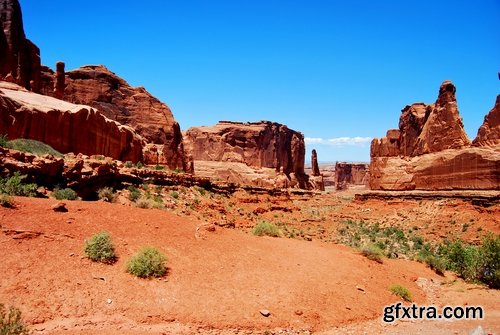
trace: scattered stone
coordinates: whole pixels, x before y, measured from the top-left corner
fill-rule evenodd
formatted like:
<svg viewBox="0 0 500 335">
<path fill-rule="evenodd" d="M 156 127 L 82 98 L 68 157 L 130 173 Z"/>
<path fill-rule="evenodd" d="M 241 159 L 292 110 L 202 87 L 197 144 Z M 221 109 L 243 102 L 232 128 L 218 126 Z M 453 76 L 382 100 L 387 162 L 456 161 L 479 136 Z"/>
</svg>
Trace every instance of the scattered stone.
<svg viewBox="0 0 500 335">
<path fill-rule="evenodd" d="M 295 312 L 294 313 L 299 316 L 303 315 L 303 311 L 301 310 L 295 310 Z"/>
<path fill-rule="evenodd" d="M 269 317 L 271 314 L 272 313 L 268 310 L 266 309 L 262 309 L 259 311 L 261 315 L 265 317 Z"/>
<path fill-rule="evenodd" d="M 58 212 L 68 212 L 68 208 L 67 210 L 66 205 L 64 202 L 60 202 L 55 204 L 51 207 L 53 211 Z"/>
<path fill-rule="evenodd" d="M 356 289 L 360 291 L 365 292 L 365 288 L 361 286 L 358 286 L 357 284 Z"/>
<path fill-rule="evenodd" d="M 108 297 L 107 301 L 107 304 L 111 304 L 113 302 L 111 298 L 110 300 Z"/>
</svg>

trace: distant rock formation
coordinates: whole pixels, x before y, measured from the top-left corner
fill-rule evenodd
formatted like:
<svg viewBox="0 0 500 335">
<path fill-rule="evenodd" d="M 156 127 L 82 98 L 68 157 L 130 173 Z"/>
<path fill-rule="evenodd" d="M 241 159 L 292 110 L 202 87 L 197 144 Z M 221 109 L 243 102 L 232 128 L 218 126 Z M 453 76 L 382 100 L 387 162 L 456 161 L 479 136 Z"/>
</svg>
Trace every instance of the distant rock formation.
<svg viewBox="0 0 500 335">
<path fill-rule="evenodd" d="M 35 92 L 39 92 L 40 76 L 40 52 L 39 48 L 26 38 L 24 31 L 21 8 L 18 0 L 2 0 L 0 3 L 0 23 L 3 29 L 0 32 L 0 80 L 3 80 L 15 83 Z"/>
<path fill-rule="evenodd" d="M 250 183 L 262 186 L 272 186 L 277 183 L 279 187 L 288 187 L 311 188 L 308 177 L 304 171 L 305 146 L 303 134 L 290 129 L 284 125 L 267 121 L 241 123 L 241 122 L 221 121 L 214 126 L 196 127 L 190 128 L 184 135 L 186 152 L 193 157 L 196 174 L 202 173 L 211 174 L 215 177 L 221 177 L 240 183 Z M 227 170 L 223 176 L 219 175 L 222 170 Z M 275 174 L 278 182 L 271 180 Z M 287 183 L 282 177 L 286 175 Z M 252 172 L 257 175 L 252 177 Z M 262 175 L 263 170 L 267 172 Z"/>
<path fill-rule="evenodd" d="M 5 82 L 0 82 L 0 134 L 7 134 L 9 138 L 28 138 L 44 142 L 63 153 L 73 152 L 91 155 L 99 154 L 125 161 L 142 161 L 142 138 L 131 128 L 120 124 L 107 118 L 94 109 L 88 106 L 72 104 L 64 101 L 30 92 L 17 85 Z"/>
<path fill-rule="evenodd" d="M 316 149 L 313 149 L 311 155 L 311 161 L 312 175 L 315 176 L 320 176 L 320 172 L 318 162 Z"/>
<path fill-rule="evenodd" d="M 360 163 L 337 162 L 335 166 L 335 185 L 337 190 L 342 190 L 346 189 L 350 186 L 367 186 L 369 183 L 369 164 Z"/>
<path fill-rule="evenodd" d="M 440 88 L 438 98 L 434 104 L 417 103 L 406 107 L 402 110 L 398 129 L 389 130 L 385 138 L 373 140 L 371 144 L 370 188 L 376 190 L 411 190 L 416 189 L 427 190 L 476 189 L 500 189 L 500 136 L 498 98 L 495 106 L 486 117 L 473 146 L 466 134 L 458 110 L 455 94 L 456 88 L 450 81 L 444 81 Z"/>
<path fill-rule="evenodd" d="M 65 82 L 65 63 L 63 62 L 57 62 L 56 65 L 56 72 L 54 77 L 55 81 L 54 86 L 54 97 L 58 99 L 64 99 L 64 93 L 66 85 Z"/>
<path fill-rule="evenodd" d="M 160 164 L 168 166 L 171 170 L 180 169 L 188 172 L 189 163 L 184 153 L 182 134 L 179 125 L 175 120 L 169 107 L 154 97 L 142 87 L 136 88 L 129 86 L 127 82 L 101 65 L 89 65 L 65 73 L 65 79 L 64 100 L 72 103 L 89 105 L 100 111 L 103 115 L 124 125 L 131 127 L 149 143 L 144 149 L 144 164 Z M 42 75 L 42 90 L 45 95 L 56 95 L 48 88 L 62 86 L 55 81 L 52 70 L 44 68 Z"/>
</svg>

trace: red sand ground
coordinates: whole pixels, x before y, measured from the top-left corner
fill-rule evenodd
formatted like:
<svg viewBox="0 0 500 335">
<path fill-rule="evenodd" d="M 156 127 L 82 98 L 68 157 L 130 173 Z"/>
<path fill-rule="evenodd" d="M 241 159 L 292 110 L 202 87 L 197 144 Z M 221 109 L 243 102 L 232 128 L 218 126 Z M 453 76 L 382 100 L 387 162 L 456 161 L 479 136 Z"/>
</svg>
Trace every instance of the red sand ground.
<svg viewBox="0 0 500 335">
<path fill-rule="evenodd" d="M 187 334 L 195 333 L 222 334 L 262 334 L 266 332 L 335 334 L 348 333 L 441 333 L 445 331 L 464 333 L 480 324 L 491 332 L 500 332 L 499 292 L 440 277 L 420 263 L 385 259 L 383 264 L 373 262 L 346 247 L 314 240 L 310 242 L 295 239 L 256 237 L 239 230 L 217 228 L 215 232 L 205 231 L 203 222 L 192 215 L 183 217 L 165 210 L 148 210 L 100 202 L 67 201 L 68 213 L 55 213 L 50 209 L 56 200 L 16 198 L 17 209 L 0 208 L 0 247 L 2 258 L 0 265 L 0 302 L 19 307 L 35 334 Z M 383 325 L 380 320 L 384 306 L 400 300 L 387 289 L 394 282 L 409 287 L 417 304 L 482 305 L 486 311 L 485 320 L 461 322 L 400 322 L 393 325 Z M 137 279 L 124 270 L 126 260 L 144 245 L 155 246 L 167 255 L 169 271 L 167 277 L 151 280 Z M 118 262 L 112 266 L 94 263 L 83 257 L 84 240 L 102 229 L 110 232 L 119 256 Z M 260 309 L 268 309 L 272 315 L 267 318 L 260 315 Z"/>
</svg>

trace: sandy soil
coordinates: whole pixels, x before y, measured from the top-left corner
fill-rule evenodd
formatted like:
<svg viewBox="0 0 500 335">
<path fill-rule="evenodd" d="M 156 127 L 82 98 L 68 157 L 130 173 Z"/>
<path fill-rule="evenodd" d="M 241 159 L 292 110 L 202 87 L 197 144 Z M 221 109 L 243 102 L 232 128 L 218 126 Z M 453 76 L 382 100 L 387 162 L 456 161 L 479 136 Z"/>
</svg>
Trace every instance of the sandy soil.
<svg viewBox="0 0 500 335">
<path fill-rule="evenodd" d="M 330 242 L 311 231 L 312 241 L 298 239 L 254 237 L 245 230 L 251 220 L 248 214 L 258 207 L 268 207 L 272 202 L 235 199 L 202 200 L 198 208 L 190 212 L 178 204 L 169 210 L 141 209 L 117 203 L 66 201 L 69 213 L 52 212 L 53 199 L 16 198 L 17 207 L 13 209 L 0 208 L 0 250 L 3 258 L 0 264 L 0 302 L 19 307 L 35 334 L 262 334 L 267 333 L 302 334 L 385 333 L 466 333 L 479 325 L 493 333 L 500 332 L 500 292 L 461 282 L 452 277 L 442 278 L 422 264 L 405 260 L 386 260 L 381 264 L 369 260 L 350 248 Z M 485 319 L 465 322 L 400 322 L 389 326 L 380 322 L 383 306 L 400 301 L 387 288 L 396 283 L 409 287 L 417 304 L 456 305 L 482 305 L 487 313 Z M 336 225 L 334 218 L 360 214 L 379 219 L 402 218 L 396 213 L 412 213 L 417 217 L 420 211 L 432 211 L 432 207 L 422 208 L 415 204 L 393 204 L 384 207 L 377 203 L 358 204 L 346 197 L 333 199 L 345 205 L 322 215 L 327 218 L 311 222 L 305 213 L 312 208 L 327 208 L 321 199 L 284 199 L 293 210 L 277 217 L 303 226 Z M 157 246 L 168 258 L 168 276 L 150 280 L 137 279 L 124 271 L 126 260 L 144 245 Z M 83 254 L 84 240 L 103 229 L 111 233 L 119 258 L 115 265 L 106 265 L 90 262 Z M 206 229 L 212 220 L 230 220 L 232 212 L 241 214 L 235 221 L 240 229 Z M 474 217 L 475 222 L 488 221 L 487 228 L 498 231 L 497 207 Z M 432 229 L 442 235 L 447 226 L 439 222 L 425 230 L 431 235 Z M 464 205 L 458 216 L 469 221 L 469 212 L 478 210 Z M 275 211 L 267 211 L 261 215 L 277 219 Z M 208 209 L 208 204 L 221 200 L 221 206 Z M 269 318 L 259 314 L 262 308 L 271 311 Z M 477 238 L 477 229 L 470 229 L 471 239 Z M 441 214 L 448 216 L 442 205 L 436 204 Z M 456 207 L 450 206 L 449 213 L 456 216 Z"/>
</svg>

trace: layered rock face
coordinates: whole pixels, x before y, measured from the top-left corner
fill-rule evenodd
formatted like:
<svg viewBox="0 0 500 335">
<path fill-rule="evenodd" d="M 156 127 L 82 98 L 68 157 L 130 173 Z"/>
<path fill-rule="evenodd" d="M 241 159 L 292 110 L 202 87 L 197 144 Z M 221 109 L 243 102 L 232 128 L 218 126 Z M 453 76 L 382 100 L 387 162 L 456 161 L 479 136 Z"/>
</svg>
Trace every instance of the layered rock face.
<svg viewBox="0 0 500 335">
<path fill-rule="evenodd" d="M 194 160 L 196 174 L 202 173 L 213 174 L 212 176 L 217 177 L 217 172 L 215 166 L 228 168 L 230 166 L 234 166 L 222 176 L 230 181 L 255 184 L 256 179 L 263 186 L 291 187 L 310 188 L 309 179 L 304 170 L 305 146 L 303 134 L 288 128 L 284 125 L 267 121 L 243 123 L 226 121 L 222 121 L 213 126 L 199 127 L 190 128 L 184 136 L 186 151 Z M 259 176 L 255 178 L 249 177 L 248 168 L 257 169 L 269 169 L 277 177 L 274 181 L 268 177 Z M 217 161 L 221 164 L 213 164 Z"/>
<path fill-rule="evenodd" d="M 479 129 L 476 137 L 473 142 L 474 146 L 498 146 L 500 143 L 500 95 L 498 95 L 496 99 L 495 105 L 491 111 L 486 115 L 483 123 Z"/>
<path fill-rule="evenodd" d="M 40 81 L 40 51 L 37 46 L 27 39 L 24 32 L 21 8 L 18 0 L 0 0 L 0 24 L 3 28 L 0 32 L 0 79 L 18 84 L 35 92 L 38 92 Z"/>
<path fill-rule="evenodd" d="M 0 82 L 0 134 L 7 134 L 10 139 L 27 138 L 37 140 L 48 144 L 64 154 L 70 152 L 88 154 L 100 154 L 124 161 L 142 161 L 143 139 L 132 129 L 107 118 L 94 109 L 88 106 L 72 104 L 64 101 L 30 92 L 14 84 Z"/>
<path fill-rule="evenodd" d="M 72 103 L 89 105 L 97 109 L 105 116 L 120 123 L 131 127 L 150 144 L 145 146 L 144 159 L 146 164 L 163 164 L 172 169 L 178 169 L 187 170 L 188 163 L 184 154 L 183 140 L 179 124 L 175 120 L 169 107 L 151 95 L 143 87 L 133 88 L 127 82 L 103 66 L 86 66 L 65 73 L 65 81 L 55 79 L 60 77 L 60 69 L 55 75 L 48 69 L 44 69 L 42 76 L 44 94 L 53 95 L 60 91 L 61 84 L 65 86 L 63 99 Z"/>
<path fill-rule="evenodd" d="M 337 162 L 335 166 L 335 181 L 336 189 L 339 190 L 347 189 L 348 187 L 354 185 L 361 186 L 367 186 L 369 183 L 369 164 L 359 163 Z"/>
<path fill-rule="evenodd" d="M 411 190 L 416 189 L 427 190 L 476 189 L 500 189 L 500 135 L 498 98 L 495 106 L 486 117 L 473 146 L 467 136 L 458 111 L 455 93 L 455 86 L 449 81 L 444 81 L 440 88 L 438 99 L 434 104 L 417 103 L 403 108 L 398 129 L 388 131 L 387 136 L 381 139 L 374 139 L 371 144 L 370 188 L 376 190 Z"/>
</svg>

